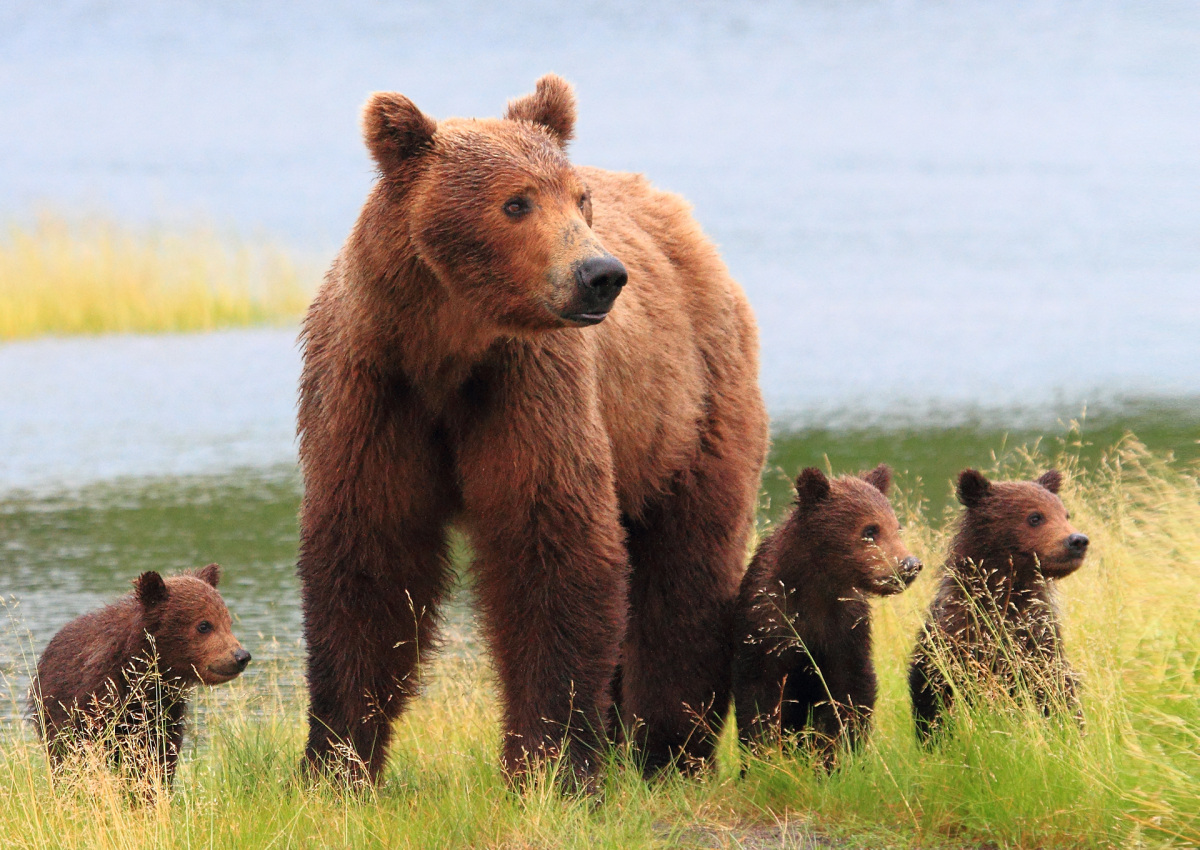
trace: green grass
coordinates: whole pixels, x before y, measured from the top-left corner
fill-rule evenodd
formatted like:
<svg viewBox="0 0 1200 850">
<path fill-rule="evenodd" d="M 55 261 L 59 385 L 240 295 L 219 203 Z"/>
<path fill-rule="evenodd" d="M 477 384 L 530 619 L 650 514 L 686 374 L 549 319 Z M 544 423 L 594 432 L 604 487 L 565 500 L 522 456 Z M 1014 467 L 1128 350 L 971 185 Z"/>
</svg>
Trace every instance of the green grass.
<svg viewBox="0 0 1200 850">
<path fill-rule="evenodd" d="M 1074 436 L 1048 449 L 999 452 L 991 476 L 1031 476 L 1052 463 L 1068 473 L 1063 492 L 1075 524 L 1092 538 L 1092 552 L 1081 571 L 1061 583 L 1067 652 L 1083 681 L 1086 732 L 1069 723 L 1049 722 L 1004 699 L 982 702 L 956 720 L 954 735 L 935 751 L 922 751 L 913 736 L 904 678 L 906 662 L 937 575 L 929 567 L 907 594 L 875 603 L 876 660 L 881 688 L 874 733 L 866 749 L 828 777 L 800 757 L 779 754 L 746 761 L 746 777 L 738 778 L 741 758 L 729 734 L 723 738 L 719 768 L 704 779 L 643 782 L 618 751 L 613 756 L 601 801 L 563 798 L 546 782 L 520 796 L 509 789 L 498 768 L 499 728 L 493 677 L 485 660 L 469 652 L 447 651 L 434 665 L 428 692 L 397 725 L 396 749 L 383 785 L 360 795 L 307 786 L 296 773 L 304 734 L 299 675 L 289 663 L 267 664 L 233 685 L 198 694 L 194 743 L 183 759 L 175 793 L 151 808 L 130 803 L 129 795 L 103 770 L 86 771 L 52 788 L 40 748 L 21 724 L 0 725 L 0 836 L 3 847 L 538 847 L 799 847 L 804 830 L 814 830 L 847 846 L 1146 847 L 1200 845 L 1200 493 L 1194 464 L 1173 463 L 1128 436 L 1109 449 L 1084 452 Z M 931 566 L 939 563 L 948 538 L 942 511 L 931 511 L 911 486 L 896 497 L 910 547 Z"/>
<path fill-rule="evenodd" d="M 51 334 L 61 335 L 130 332 L 193 331 L 298 320 L 314 290 L 319 273 L 310 263 L 298 262 L 279 247 L 261 243 L 250 246 L 200 225 L 175 231 L 133 229 L 101 216 L 77 221 L 46 213 L 30 225 L 12 223 L 0 237 L 0 341 Z"/>
</svg>

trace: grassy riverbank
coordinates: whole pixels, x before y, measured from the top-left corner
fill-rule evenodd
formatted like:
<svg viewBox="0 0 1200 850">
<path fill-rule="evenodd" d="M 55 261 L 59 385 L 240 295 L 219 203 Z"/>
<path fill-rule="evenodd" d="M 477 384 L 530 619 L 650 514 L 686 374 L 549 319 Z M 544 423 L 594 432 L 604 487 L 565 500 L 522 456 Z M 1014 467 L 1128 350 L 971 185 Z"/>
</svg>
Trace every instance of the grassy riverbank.
<svg viewBox="0 0 1200 850">
<path fill-rule="evenodd" d="M 103 217 L 74 220 L 47 214 L 28 224 L 11 224 L 0 236 L 0 341 L 46 335 L 192 331 L 298 320 L 314 290 L 320 270 L 296 261 L 286 251 L 265 243 L 248 244 L 201 226 L 175 230 L 130 228 Z"/>
<path fill-rule="evenodd" d="M 497 769 L 497 706 L 491 674 L 469 627 L 451 629 L 446 650 L 430 671 L 430 689 L 398 726 L 395 754 L 383 786 L 365 797 L 305 788 L 294 772 L 303 740 L 300 673 L 283 648 L 253 645 L 258 660 L 241 682 L 199 695 L 196 745 L 186 754 L 176 793 L 154 808 L 136 808 L 102 772 L 51 789 L 41 753 L 23 725 L 0 725 L 0 847 L 89 847 L 801 847 L 812 830 L 841 846 L 1154 847 L 1200 845 L 1200 638 L 1195 601 L 1200 598 L 1200 496 L 1194 463 L 1174 464 L 1129 437 L 1108 449 L 1085 449 L 1076 434 L 1038 449 L 997 451 L 995 475 L 1027 477 L 1054 463 L 1069 474 L 1063 493 L 1076 525 L 1092 538 L 1093 550 L 1083 570 L 1061 583 L 1068 653 L 1083 678 L 1087 732 L 1041 719 L 1001 700 L 966 716 L 952 741 L 931 753 L 918 749 L 912 733 L 904 680 L 906 660 L 937 572 L 929 568 L 907 594 L 875 604 L 876 656 L 881 688 L 875 733 L 868 748 L 836 774 L 825 778 L 801 759 L 781 756 L 747 762 L 746 778 L 738 778 L 739 756 L 727 735 L 717 771 L 698 782 L 673 778 L 647 785 L 615 753 L 602 803 L 564 799 L 543 787 L 521 797 L 510 792 Z M 943 511 L 930 508 L 917 478 L 900 479 L 899 506 L 910 547 L 932 567 L 940 561 L 947 535 Z M 167 505 L 159 518 L 222 509 L 198 499 L 196 509 Z M 775 455 L 803 454 L 813 449 L 784 443 Z M 73 541 L 55 519 L 65 552 Z"/>
</svg>

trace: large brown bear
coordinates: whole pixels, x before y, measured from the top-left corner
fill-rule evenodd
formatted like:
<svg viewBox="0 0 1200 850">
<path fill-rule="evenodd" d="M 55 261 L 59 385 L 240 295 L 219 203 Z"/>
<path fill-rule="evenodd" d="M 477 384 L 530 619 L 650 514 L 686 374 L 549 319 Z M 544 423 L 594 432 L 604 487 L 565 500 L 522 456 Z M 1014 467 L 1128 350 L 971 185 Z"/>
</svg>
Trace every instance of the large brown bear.
<svg viewBox="0 0 1200 850">
<path fill-rule="evenodd" d="M 112 761 L 137 774 L 171 783 L 183 740 L 187 699 L 196 684 L 215 685 L 230 681 L 243 671 L 252 658 L 233 635 L 230 614 L 217 590 L 219 566 L 212 563 L 195 573 L 163 578 L 156 572 L 143 572 L 134 583 L 134 592 L 101 609 L 73 619 L 54 636 L 40 657 L 30 695 L 31 709 L 54 769 L 82 745 L 93 742 L 103 747 Z"/>
<path fill-rule="evenodd" d="M 401 94 L 377 93 L 364 108 L 364 136 L 380 176 L 305 320 L 299 418 L 301 464 L 305 482 L 299 559 L 311 700 L 307 764 L 375 780 L 385 762 L 391 724 L 417 690 L 418 661 L 434 646 L 439 606 L 448 588 L 447 531 L 456 521 L 473 543 L 477 593 L 503 699 L 504 766 L 517 776 L 534 760 L 566 752 L 572 779 L 593 782 L 614 690 L 649 770 L 681 757 L 707 758 L 729 694 L 730 623 L 767 444 L 766 418 L 757 383 L 757 331 L 748 302 L 680 198 L 656 190 L 641 176 L 572 166 L 564 152 L 576 119 L 569 84 L 551 74 L 538 81 L 535 93 L 510 102 L 505 119 L 434 121 Z"/>
<path fill-rule="evenodd" d="M 861 478 L 845 476 L 830 480 L 817 468 L 804 469 L 796 480 L 796 505 L 784 521 L 761 543 L 742 582 L 735 620 L 734 696 L 740 739 L 752 747 L 775 743 L 784 735 L 804 734 L 828 767 L 833 765 L 839 744 L 851 749 L 861 742 L 868 729 L 876 698 L 877 682 L 872 657 L 869 596 L 899 594 L 916 578 L 922 566 L 901 541 L 899 522 L 886 497 L 891 481 L 891 469 L 882 464 Z"/>
<path fill-rule="evenodd" d="M 1090 540 L 1074 528 L 1058 494 L 1062 475 L 1056 470 L 1047 471 L 1034 481 L 992 482 L 975 469 L 961 471 L 956 492 L 965 509 L 952 544 L 945 569 L 910 665 L 909 683 L 917 734 L 926 744 L 941 727 L 957 692 L 999 686 L 1013 694 L 1031 690 L 1043 712 L 1062 707 L 1082 720 L 1075 676 L 1066 660 L 1053 592 L 1055 582 L 1081 567 Z"/>
</svg>

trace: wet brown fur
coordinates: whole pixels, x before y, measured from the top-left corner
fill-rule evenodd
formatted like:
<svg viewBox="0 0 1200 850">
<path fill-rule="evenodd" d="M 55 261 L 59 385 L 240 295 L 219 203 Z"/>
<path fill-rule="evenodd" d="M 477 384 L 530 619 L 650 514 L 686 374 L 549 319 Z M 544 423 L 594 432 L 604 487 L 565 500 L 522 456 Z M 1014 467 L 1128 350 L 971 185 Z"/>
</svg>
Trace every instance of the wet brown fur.
<svg viewBox="0 0 1200 850">
<path fill-rule="evenodd" d="M 1052 469 L 1034 481 L 992 482 L 971 468 L 959 475 L 958 498 L 966 506 L 952 542 L 946 566 L 910 664 L 909 685 L 918 737 L 925 743 L 943 726 L 945 713 L 951 709 L 955 690 L 947 679 L 945 666 L 969 676 L 984 676 L 1014 692 L 1021 680 L 1032 686 L 1043 712 L 1055 705 L 1066 705 L 1081 720 L 1076 679 L 1064 655 L 1053 582 L 1079 569 L 1084 557 L 1072 557 L 1064 542 L 1077 532 L 1058 494 L 1062 475 Z M 1036 512 L 1045 519 L 1034 528 L 1027 520 Z"/>
<path fill-rule="evenodd" d="M 187 701 L 194 686 L 222 684 L 236 677 L 243 668 L 233 654 L 243 649 L 233 634 L 230 615 L 216 587 L 219 579 L 219 565 L 211 564 L 195 573 L 163 578 L 154 572 L 143 573 L 134 583 L 135 591 L 107 606 L 72 620 L 54 636 L 39 659 L 30 697 L 31 710 L 54 767 L 58 769 L 69 754 L 88 741 L 97 741 L 110 748 L 112 757 L 133 755 L 134 769 L 155 769 L 170 784 L 183 739 Z M 202 634 L 196 628 L 203 620 L 211 624 L 211 630 Z"/>
<path fill-rule="evenodd" d="M 730 620 L 766 447 L 766 419 L 757 384 L 757 334 L 748 303 L 680 198 L 653 189 L 643 177 L 571 166 L 563 148 L 573 131 L 574 101 L 569 85 L 551 74 L 539 81 L 536 93 L 510 103 L 507 119 L 433 121 L 399 94 L 374 94 L 365 109 L 364 132 L 381 175 L 306 318 L 299 420 L 301 464 L 305 480 L 300 561 L 311 702 L 307 761 L 357 779 L 376 779 L 385 762 L 391 723 L 417 691 L 417 666 L 435 643 L 438 608 L 448 588 L 447 529 L 456 522 L 471 538 L 484 631 L 498 671 L 504 708 L 504 765 L 517 775 L 534 759 L 568 750 L 572 775 L 591 782 L 612 701 L 614 670 L 621 661 L 619 704 L 651 768 L 678 756 L 707 757 L 728 698 Z M 605 320 L 589 328 L 562 317 L 573 309 L 575 264 L 609 252 L 625 265 L 629 280 Z M 530 199 L 530 212 L 516 221 L 505 214 L 506 202 L 516 196 Z"/>
<path fill-rule="evenodd" d="M 786 735 L 805 735 L 831 765 L 839 743 L 852 748 L 866 737 L 878 689 L 872 660 L 869 596 L 901 593 L 922 568 L 901 540 L 899 523 L 886 497 L 892 472 L 883 464 L 861 478 L 844 476 L 830 481 L 817 468 L 805 469 L 797 480 L 797 500 L 792 512 L 760 545 L 742 583 L 735 621 L 736 649 L 734 693 L 740 740 L 750 746 L 773 745 Z M 876 529 L 872 540 L 863 532 Z"/>
</svg>

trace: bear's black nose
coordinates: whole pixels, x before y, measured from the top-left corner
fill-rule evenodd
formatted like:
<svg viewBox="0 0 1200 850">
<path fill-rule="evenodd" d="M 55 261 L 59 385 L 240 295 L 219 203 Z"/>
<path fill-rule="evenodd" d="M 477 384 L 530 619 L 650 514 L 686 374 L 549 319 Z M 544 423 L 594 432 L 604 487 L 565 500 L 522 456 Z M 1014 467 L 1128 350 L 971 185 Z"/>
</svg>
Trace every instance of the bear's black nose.
<svg viewBox="0 0 1200 850">
<path fill-rule="evenodd" d="M 1071 554 L 1076 555 L 1082 555 L 1086 552 L 1089 542 L 1088 536 L 1079 533 L 1069 535 L 1066 541 L 1066 546 Z"/>
<path fill-rule="evenodd" d="M 581 287 L 586 290 L 597 290 L 599 294 L 607 295 L 611 293 L 612 298 L 627 283 L 627 272 L 623 264 L 613 256 L 607 254 L 586 260 L 579 264 L 576 270 L 576 274 Z"/>
<path fill-rule="evenodd" d="M 243 671 L 251 660 L 251 654 L 243 648 L 239 648 L 232 653 L 239 672 Z"/>
<path fill-rule="evenodd" d="M 909 556 L 901 561 L 900 566 L 900 570 L 907 583 L 911 583 L 919 573 L 923 566 L 920 560 L 914 556 Z"/>
<path fill-rule="evenodd" d="M 611 309 L 627 280 L 626 270 L 622 263 L 610 255 L 604 254 L 581 261 L 573 267 L 576 284 L 576 291 L 571 303 L 563 312 L 563 317 L 585 325 L 595 324 L 603 320 Z"/>
</svg>

